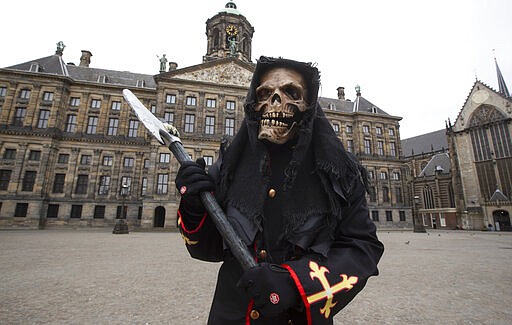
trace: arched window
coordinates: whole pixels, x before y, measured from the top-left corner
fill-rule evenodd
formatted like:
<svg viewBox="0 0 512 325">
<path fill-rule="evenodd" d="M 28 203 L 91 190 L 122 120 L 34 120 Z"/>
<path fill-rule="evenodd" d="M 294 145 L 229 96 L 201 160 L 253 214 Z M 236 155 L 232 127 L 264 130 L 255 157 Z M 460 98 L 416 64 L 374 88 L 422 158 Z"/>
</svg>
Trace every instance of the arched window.
<svg viewBox="0 0 512 325">
<path fill-rule="evenodd" d="M 435 209 L 434 200 L 432 189 L 431 187 L 427 185 L 423 189 L 423 196 L 424 208 L 427 209 Z"/>
</svg>

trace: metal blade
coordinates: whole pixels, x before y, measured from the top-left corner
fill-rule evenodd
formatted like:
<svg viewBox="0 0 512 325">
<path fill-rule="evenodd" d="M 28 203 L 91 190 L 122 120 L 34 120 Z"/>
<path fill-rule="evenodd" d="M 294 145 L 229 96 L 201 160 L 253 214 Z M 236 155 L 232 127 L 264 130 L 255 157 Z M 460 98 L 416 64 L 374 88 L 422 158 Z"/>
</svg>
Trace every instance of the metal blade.
<svg viewBox="0 0 512 325">
<path fill-rule="evenodd" d="M 161 121 L 151 113 L 130 90 L 124 88 L 123 93 L 124 98 L 140 120 L 151 134 L 162 144 L 166 144 L 164 140 L 161 135 L 172 143 L 173 142 L 182 142 L 179 138 L 169 133 L 165 127 L 164 123 Z"/>
</svg>

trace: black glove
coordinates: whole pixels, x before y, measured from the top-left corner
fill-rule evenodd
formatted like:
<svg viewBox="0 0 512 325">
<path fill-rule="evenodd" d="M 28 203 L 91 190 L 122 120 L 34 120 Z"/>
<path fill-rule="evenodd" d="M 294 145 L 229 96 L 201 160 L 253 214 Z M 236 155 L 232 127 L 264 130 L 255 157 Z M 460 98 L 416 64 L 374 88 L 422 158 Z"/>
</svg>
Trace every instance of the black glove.
<svg viewBox="0 0 512 325">
<path fill-rule="evenodd" d="M 182 197 L 182 202 L 189 212 L 197 212 L 204 211 L 204 208 L 200 199 L 200 193 L 208 191 L 210 192 L 215 190 L 215 184 L 212 178 L 206 173 L 205 168 L 206 163 L 203 158 L 198 158 L 196 162 L 190 161 L 184 162 L 179 169 L 175 181 L 176 186 Z"/>
<path fill-rule="evenodd" d="M 256 267 L 252 268 L 244 273 L 237 284 L 240 288 L 244 289 L 250 298 L 254 299 L 254 309 L 260 312 L 261 316 L 265 318 L 269 318 L 279 316 L 291 308 L 300 306 L 300 295 L 288 271 L 279 265 L 266 263 L 259 263 Z"/>
</svg>

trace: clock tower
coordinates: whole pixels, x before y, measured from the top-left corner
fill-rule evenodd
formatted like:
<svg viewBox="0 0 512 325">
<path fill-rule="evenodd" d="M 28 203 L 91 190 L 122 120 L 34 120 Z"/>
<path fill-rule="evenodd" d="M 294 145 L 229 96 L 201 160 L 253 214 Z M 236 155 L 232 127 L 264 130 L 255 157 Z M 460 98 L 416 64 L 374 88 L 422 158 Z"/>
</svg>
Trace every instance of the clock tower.
<svg viewBox="0 0 512 325">
<path fill-rule="evenodd" d="M 224 9 L 220 11 L 214 16 L 206 21 L 207 49 L 207 53 L 203 58 L 203 62 L 213 61 L 220 58 L 233 57 L 246 62 L 251 62 L 252 40 L 254 29 L 245 17 L 238 11 L 235 3 L 231 1 L 226 4 Z"/>
</svg>

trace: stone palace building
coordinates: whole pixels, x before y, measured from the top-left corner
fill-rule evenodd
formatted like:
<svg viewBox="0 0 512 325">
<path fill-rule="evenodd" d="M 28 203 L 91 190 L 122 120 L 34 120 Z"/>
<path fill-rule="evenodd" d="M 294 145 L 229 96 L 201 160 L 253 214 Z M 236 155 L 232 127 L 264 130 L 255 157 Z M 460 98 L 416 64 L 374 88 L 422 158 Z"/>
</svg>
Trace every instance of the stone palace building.
<svg viewBox="0 0 512 325">
<path fill-rule="evenodd" d="M 254 68 L 251 49 L 254 28 L 231 1 L 206 22 L 207 51 L 199 64 L 183 68 L 160 57 L 160 73 L 153 75 L 111 70 L 91 67 L 92 51 L 82 50 L 79 64 L 67 63 L 63 58 L 65 44 L 59 41 L 55 54 L 0 69 L 0 227 L 46 227 L 113 226 L 117 219 L 125 219 L 131 228 L 175 228 L 178 196 L 173 183 L 179 165 L 167 148 L 161 145 L 149 135 L 122 98 L 122 90 L 128 88 L 159 118 L 176 126 L 180 131 L 183 144 L 192 159 L 204 157 L 208 165 L 216 159 L 221 140 L 232 137 L 237 131 L 244 116 L 243 105 Z M 412 228 L 411 194 L 406 182 L 407 167 L 403 159 L 400 136 L 400 117 L 391 115 L 363 97 L 360 88 L 356 86 L 357 96 L 353 100 L 345 98 L 344 87 L 338 87 L 338 98 L 320 98 L 320 103 L 340 139 L 348 150 L 355 153 L 368 170 L 371 180 L 371 189 L 368 199 L 371 217 L 379 227 Z"/>
</svg>

